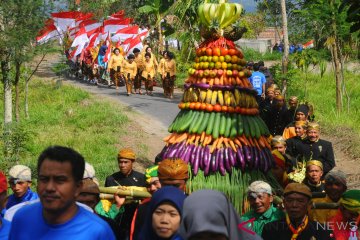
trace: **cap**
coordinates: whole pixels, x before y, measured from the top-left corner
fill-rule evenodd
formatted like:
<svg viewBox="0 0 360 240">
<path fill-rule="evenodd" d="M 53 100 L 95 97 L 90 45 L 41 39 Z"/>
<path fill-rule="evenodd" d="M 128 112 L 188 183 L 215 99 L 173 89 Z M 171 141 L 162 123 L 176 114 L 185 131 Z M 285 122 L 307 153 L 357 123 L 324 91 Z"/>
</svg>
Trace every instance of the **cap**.
<svg viewBox="0 0 360 240">
<path fill-rule="evenodd" d="M 307 130 L 320 130 L 320 125 L 318 123 L 314 122 L 309 122 L 307 125 Z"/>
<path fill-rule="evenodd" d="M 31 181 L 31 169 L 28 167 L 24 165 L 14 165 L 9 171 L 9 176 L 10 180 L 13 179 L 15 179 L 25 181 Z"/>
<path fill-rule="evenodd" d="M 337 182 L 343 184 L 345 186 L 347 186 L 346 174 L 343 172 L 339 170 L 334 170 L 334 169 L 327 173 L 324 179 L 325 181 L 325 185 L 328 182 Z"/>
<path fill-rule="evenodd" d="M 296 113 L 301 112 L 305 114 L 303 115 L 308 115 L 309 109 L 309 107 L 307 105 L 303 104 L 301 104 L 301 106 L 300 104 L 296 110 Z"/>
<path fill-rule="evenodd" d="M 312 194 L 309 188 L 305 184 L 299 183 L 289 183 L 285 188 L 283 193 L 284 197 L 288 195 L 294 193 L 298 193 L 307 196 L 308 198 L 312 198 Z"/>
<path fill-rule="evenodd" d="M 100 194 L 100 191 L 98 186 L 93 180 L 89 179 L 86 179 L 82 180 L 82 186 L 80 190 L 80 193 L 85 193 L 96 194 Z"/>
<path fill-rule="evenodd" d="M 84 179 L 89 178 L 91 179 L 95 177 L 95 170 L 93 166 L 87 162 L 85 162 L 85 168 L 83 177 Z"/>
<path fill-rule="evenodd" d="M 118 159 L 128 159 L 134 161 L 135 161 L 135 154 L 132 149 L 121 149 L 118 154 Z"/>
</svg>

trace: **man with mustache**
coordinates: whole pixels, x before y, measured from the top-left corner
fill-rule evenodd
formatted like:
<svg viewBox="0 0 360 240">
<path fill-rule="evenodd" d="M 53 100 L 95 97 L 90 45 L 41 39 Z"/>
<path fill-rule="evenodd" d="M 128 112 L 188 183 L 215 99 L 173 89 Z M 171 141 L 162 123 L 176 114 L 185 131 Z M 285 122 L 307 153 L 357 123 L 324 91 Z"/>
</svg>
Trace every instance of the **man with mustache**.
<svg viewBox="0 0 360 240">
<path fill-rule="evenodd" d="M 286 211 L 285 218 L 266 224 L 263 229 L 262 236 L 264 240 L 271 240 L 275 239 L 280 240 L 308 240 L 312 239 L 321 240 L 333 240 L 333 233 L 329 230 L 321 228 L 317 222 L 309 220 L 307 210 L 311 202 L 312 193 L 306 185 L 298 183 L 289 183 L 284 191 L 284 198 L 283 203 Z"/>
<path fill-rule="evenodd" d="M 69 239 L 115 239 L 111 229 L 106 222 L 94 214 L 76 205 L 76 198 L 79 194 L 82 186 L 82 180 L 84 172 L 85 164 L 84 158 L 77 152 L 70 148 L 58 146 L 51 146 L 42 152 L 39 157 L 37 166 L 38 178 L 37 192 L 40 198 L 40 202 L 25 206 L 16 212 L 12 222 L 9 239 L 20 239 L 24 240 L 41 239 L 47 239 L 58 240 L 66 238 Z"/>
<path fill-rule="evenodd" d="M 248 199 L 250 204 L 251 210 L 242 216 L 241 219 L 243 221 L 248 221 L 252 219 L 256 219 L 250 224 L 249 228 L 251 229 L 259 235 L 261 235 L 263 228 L 266 223 L 272 222 L 283 218 L 284 214 L 281 210 L 273 206 L 273 195 L 271 187 L 269 184 L 263 181 L 256 181 L 251 183 L 248 189 Z"/>
</svg>

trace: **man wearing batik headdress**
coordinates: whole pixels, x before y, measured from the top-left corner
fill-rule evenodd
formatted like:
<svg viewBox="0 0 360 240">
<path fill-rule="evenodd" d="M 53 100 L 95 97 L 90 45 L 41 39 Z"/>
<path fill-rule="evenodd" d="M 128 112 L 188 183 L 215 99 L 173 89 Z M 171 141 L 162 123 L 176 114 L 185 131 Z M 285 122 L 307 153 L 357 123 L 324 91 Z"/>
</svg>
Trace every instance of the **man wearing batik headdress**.
<svg viewBox="0 0 360 240">
<path fill-rule="evenodd" d="M 303 182 L 306 185 L 310 188 L 311 192 L 325 192 L 325 188 L 324 181 L 321 180 L 323 173 L 323 166 L 321 161 L 315 160 L 311 160 L 306 162 L 306 172 L 305 174 L 306 176 Z"/>
<path fill-rule="evenodd" d="M 168 158 L 170 159 L 165 159 L 159 163 L 158 174 L 159 179 L 162 186 L 172 186 L 176 187 L 185 192 L 186 190 L 186 184 L 189 177 L 188 170 L 188 164 L 183 161 L 182 159 L 176 158 Z"/>
<path fill-rule="evenodd" d="M 287 115 L 287 120 L 289 123 L 295 121 L 295 116 L 296 110 L 298 107 L 298 97 L 296 96 L 291 96 L 288 101 L 288 107 L 286 115 Z"/>
<path fill-rule="evenodd" d="M 314 198 L 313 197 L 312 201 L 315 205 L 319 203 L 324 204 L 335 206 L 327 209 L 321 208 L 312 208 L 309 213 L 310 219 L 321 223 L 329 222 L 330 219 L 336 215 L 337 211 L 336 207 L 340 200 L 342 195 L 347 189 L 347 182 L 345 173 L 339 170 L 331 170 L 325 177 L 325 189 L 326 197 Z"/>
<path fill-rule="evenodd" d="M 307 122 L 308 121 L 295 121 L 295 125 L 294 123 L 295 128 L 295 132 L 296 136 L 294 137 L 292 137 L 286 140 L 287 147 L 286 152 L 288 154 L 291 156 L 296 158 L 297 150 L 296 146 L 299 144 L 302 144 L 302 141 L 306 138 Z"/>
<path fill-rule="evenodd" d="M 334 227 L 334 235 L 337 240 L 354 240 L 359 239 L 360 235 L 359 233 L 360 211 L 360 190 L 349 190 L 343 194 L 340 200 L 340 206 L 338 211 L 336 215 L 331 219 L 330 218 L 329 224 Z"/>
<path fill-rule="evenodd" d="M 307 125 L 307 138 L 302 141 L 302 144 L 298 144 L 296 151 L 296 153 L 304 157 L 306 161 L 314 159 L 321 161 L 323 165 L 323 171 L 325 175 L 331 170 L 335 167 L 335 159 L 333 149 L 331 142 L 324 140 L 320 139 L 320 125 L 315 122 L 309 122 Z"/>
</svg>

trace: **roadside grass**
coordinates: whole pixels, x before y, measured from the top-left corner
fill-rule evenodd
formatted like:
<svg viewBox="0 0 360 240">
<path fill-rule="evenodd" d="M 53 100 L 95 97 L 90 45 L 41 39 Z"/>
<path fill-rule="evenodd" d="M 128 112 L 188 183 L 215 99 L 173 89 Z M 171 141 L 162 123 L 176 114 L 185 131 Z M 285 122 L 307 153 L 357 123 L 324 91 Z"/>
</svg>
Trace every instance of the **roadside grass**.
<svg viewBox="0 0 360 240">
<path fill-rule="evenodd" d="M 125 114 L 126 109 L 119 106 L 108 101 L 99 99 L 80 89 L 54 82 L 46 82 L 38 80 L 31 81 L 29 96 L 29 112 L 30 118 L 26 119 L 22 114 L 20 124 L 14 124 L 22 127 L 16 129 L 22 129 L 20 135 L 25 134 L 30 136 L 28 140 L 21 143 L 18 163 L 27 165 L 31 167 L 33 171 L 33 176 L 36 176 L 36 168 L 37 158 L 42 151 L 47 147 L 51 145 L 61 145 L 71 147 L 81 153 L 87 161 L 93 165 L 96 171 L 96 176 L 102 184 L 107 176 L 118 170 L 116 158 L 118 149 L 125 146 L 127 147 L 131 146 L 136 152 L 138 156 L 142 157 L 146 155 L 148 148 L 139 145 L 135 139 L 141 137 L 142 132 L 133 128 L 133 124 Z M 7 173 L 4 167 L 12 167 L 3 162 L 0 168 Z M 0 111 L 4 111 L 1 103 Z M 4 159 L 2 151 L 0 157 Z"/>
</svg>

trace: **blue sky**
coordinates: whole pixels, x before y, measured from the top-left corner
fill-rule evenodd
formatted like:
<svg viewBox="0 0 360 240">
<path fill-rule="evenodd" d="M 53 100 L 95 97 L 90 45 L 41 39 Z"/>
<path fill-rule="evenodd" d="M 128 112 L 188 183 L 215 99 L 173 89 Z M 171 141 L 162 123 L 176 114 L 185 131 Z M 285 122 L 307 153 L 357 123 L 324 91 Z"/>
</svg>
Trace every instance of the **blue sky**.
<svg viewBox="0 0 360 240">
<path fill-rule="evenodd" d="M 246 11 L 247 12 L 255 12 L 256 10 L 256 4 L 255 0 L 231 0 L 228 2 L 234 2 L 242 4 L 242 5 Z"/>
</svg>

